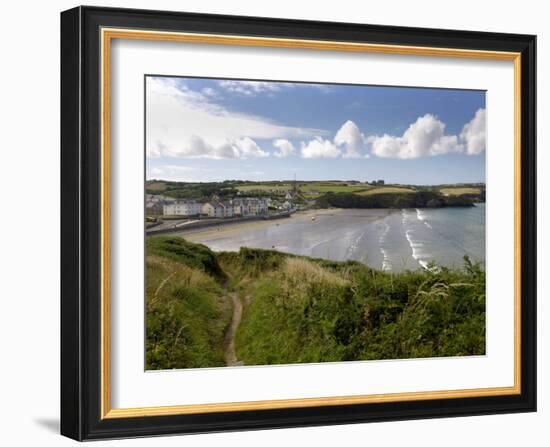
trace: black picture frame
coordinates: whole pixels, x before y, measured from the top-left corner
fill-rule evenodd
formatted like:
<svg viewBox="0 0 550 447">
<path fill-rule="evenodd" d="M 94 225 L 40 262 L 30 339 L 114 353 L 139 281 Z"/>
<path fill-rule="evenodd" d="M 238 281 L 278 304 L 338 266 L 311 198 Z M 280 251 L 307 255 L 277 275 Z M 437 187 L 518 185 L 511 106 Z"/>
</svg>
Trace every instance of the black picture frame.
<svg viewBox="0 0 550 447">
<path fill-rule="evenodd" d="M 324 22 L 91 7 L 78 7 L 61 13 L 61 353 L 61 434 L 79 440 L 308 426 L 536 411 L 536 36 L 525 35 Z M 100 248 L 101 226 L 100 142 L 101 128 L 100 54 L 101 50 L 100 29 L 104 27 L 300 39 L 481 50 L 521 53 L 521 386 L 521 393 L 514 395 L 478 397 L 279 409 L 106 419 L 101 417 L 101 255 Z"/>
</svg>

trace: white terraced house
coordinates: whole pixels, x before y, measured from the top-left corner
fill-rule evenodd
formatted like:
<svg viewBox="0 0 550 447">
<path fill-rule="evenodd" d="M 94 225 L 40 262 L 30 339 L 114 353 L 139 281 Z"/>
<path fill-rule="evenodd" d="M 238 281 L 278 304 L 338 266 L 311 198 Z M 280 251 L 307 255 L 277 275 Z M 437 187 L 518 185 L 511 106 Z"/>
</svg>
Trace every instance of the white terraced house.
<svg viewBox="0 0 550 447">
<path fill-rule="evenodd" d="M 225 202 L 220 202 L 220 205 L 223 207 L 224 211 L 224 216 L 222 217 L 233 217 L 234 215 L 234 207 L 231 201 L 227 201 Z"/>
<path fill-rule="evenodd" d="M 267 201 L 264 199 L 250 198 L 252 199 L 247 199 L 248 210 L 249 214 L 256 215 L 262 215 L 267 213 L 268 208 Z"/>
<path fill-rule="evenodd" d="M 233 214 L 236 216 L 242 216 L 244 213 L 244 206 L 241 199 L 236 199 L 231 201 L 233 208 Z"/>
<path fill-rule="evenodd" d="M 211 202 L 207 202 L 203 204 L 202 209 L 202 214 L 207 216 L 210 217 L 223 217 L 223 212 L 222 208 Z"/>
<path fill-rule="evenodd" d="M 215 197 L 210 200 L 203 203 L 192 200 L 173 200 L 164 204 L 163 209 L 163 214 L 167 216 L 178 216 L 189 217 L 201 215 L 216 218 L 222 218 L 240 216 L 266 215 L 268 211 L 268 199 L 259 198 L 240 198 L 227 201 L 222 201 Z"/>
<path fill-rule="evenodd" d="M 223 218 L 224 217 L 234 217 L 234 208 L 232 202 L 224 202 L 214 199 L 208 202 L 204 203 L 202 207 L 202 214 L 206 215 L 209 217 Z"/>
<path fill-rule="evenodd" d="M 232 200 L 233 208 L 234 215 L 239 216 L 244 216 L 248 214 L 248 207 L 246 203 L 246 199 L 242 199 L 238 198 L 240 199 L 234 199 Z"/>
<path fill-rule="evenodd" d="M 198 202 L 194 201 L 186 200 L 177 200 L 170 203 L 165 204 L 163 208 L 163 214 L 169 216 L 182 216 L 186 217 L 197 216 L 201 214 L 202 210 L 202 204 Z"/>
<path fill-rule="evenodd" d="M 235 215 L 245 216 L 250 215 L 262 215 L 267 213 L 268 208 L 268 204 L 266 199 L 251 198 L 241 198 L 232 200 Z"/>
</svg>

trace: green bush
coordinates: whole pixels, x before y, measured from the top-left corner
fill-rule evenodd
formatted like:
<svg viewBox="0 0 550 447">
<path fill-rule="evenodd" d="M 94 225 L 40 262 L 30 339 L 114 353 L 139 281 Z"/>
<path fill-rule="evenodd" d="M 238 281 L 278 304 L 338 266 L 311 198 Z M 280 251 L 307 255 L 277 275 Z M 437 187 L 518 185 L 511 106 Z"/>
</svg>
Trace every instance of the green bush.
<svg viewBox="0 0 550 447">
<path fill-rule="evenodd" d="M 219 265 L 215 254 L 209 248 L 204 245 L 191 243 L 180 237 L 170 236 L 150 236 L 146 238 L 146 250 L 147 256 L 154 255 L 166 257 L 193 268 L 198 268 L 218 278 L 224 278 L 224 274 Z"/>
<path fill-rule="evenodd" d="M 318 275 L 310 280 L 305 276 L 300 278 L 300 283 L 294 283 L 284 274 L 284 264 L 271 275 L 264 275 L 259 281 L 258 291 L 245 311 L 238 333 L 237 344 L 238 356 L 246 364 L 274 364 L 355 360 L 414 358 L 485 354 L 485 273 L 466 259 L 464 270 L 454 271 L 443 268 L 436 272 L 418 271 L 394 275 L 373 270 L 355 263 L 337 263 L 322 261 L 309 261 L 333 275 L 332 279 L 320 280 Z"/>
</svg>

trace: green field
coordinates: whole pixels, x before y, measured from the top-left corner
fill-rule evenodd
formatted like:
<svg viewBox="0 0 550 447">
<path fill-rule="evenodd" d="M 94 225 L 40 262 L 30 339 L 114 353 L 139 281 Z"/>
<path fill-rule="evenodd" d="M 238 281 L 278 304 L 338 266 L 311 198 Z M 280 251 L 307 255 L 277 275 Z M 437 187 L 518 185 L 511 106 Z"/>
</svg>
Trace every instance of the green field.
<svg viewBox="0 0 550 447">
<path fill-rule="evenodd" d="M 148 181 L 150 182 L 146 182 L 146 187 L 149 191 L 156 192 L 161 192 L 165 191 L 166 187 L 166 183 L 161 181 L 156 182 L 154 181 Z"/>
<path fill-rule="evenodd" d="M 300 191 L 307 194 L 314 192 L 322 193 L 333 192 L 357 192 L 364 191 L 372 187 L 365 184 L 348 184 L 344 182 L 311 182 L 313 183 L 300 184 Z"/>
<path fill-rule="evenodd" d="M 481 192 L 480 188 L 466 187 L 457 187 L 455 188 L 450 187 L 446 188 L 442 188 L 438 190 L 443 194 L 448 195 L 453 195 L 474 194 L 478 194 Z"/>
<path fill-rule="evenodd" d="M 355 185 L 349 185 L 344 182 L 298 182 L 298 188 L 301 193 L 305 194 L 333 192 L 352 192 L 363 191 L 371 187 L 365 184 Z M 279 183 L 259 182 L 261 183 L 243 184 L 236 187 L 239 191 L 247 192 L 252 191 L 264 191 L 268 193 L 279 190 L 287 191 L 291 191 L 295 188 L 293 182 Z"/>
<path fill-rule="evenodd" d="M 414 192 L 417 190 L 410 187 L 406 187 L 394 185 L 380 186 L 375 186 L 364 183 L 354 184 L 349 184 L 343 181 L 323 181 L 321 182 L 298 182 L 298 188 L 300 193 L 307 199 L 314 199 L 326 193 L 355 193 L 361 195 L 369 195 L 383 193 L 407 193 Z M 277 190 L 292 191 L 294 186 L 292 183 L 255 183 L 253 184 L 240 185 L 236 187 L 239 191 L 247 192 L 256 191 L 263 191 L 267 193 L 271 193 Z"/>
<path fill-rule="evenodd" d="M 222 366 L 228 363 L 228 333 L 233 344 L 232 352 L 240 364 L 253 365 L 381 359 L 422 358 L 473 355 L 483 355 L 485 351 L 485 272 L 465 259 L 463 270 L 436 269 L 412 271 L 396 274 L 377 271 L 357 262 L 335 262 L 283 254 L 275 251 L 242 248 L 239 253 L 214 253 L 204 246 L 190 243 L 179 237 L 158 236 L 147 238 L 147 322 L 146 349 L 147 369 L 160 369 Z M 236 329 L 233 324 L 237 308 L 239 317 Z"/>
<path fill-rule="evenodd" d="M 303 207 L 355 207 L 359 208 L 425 206 L 435 207 L 446 206 L 463 206 L 485 201 L 485 188 L 483 184 L 445 184 L 434 186 L 422 186 L 391 184 L 377 185 L 352 181 L 288 181 L 245 182 L 237 180 L 227 180 L 223 182 L 195 182 L 191 183 L 157 180 L 148 180 L 146 184 L 146 191 L 151 194 L 161 194 L 165 196 L 181 199 L 203 199 L 216 195 L 225 200 L 233 198 L 239 194 L 260 197 L 267 197 L 277 201 L 285 200 L 286 192 L 298 192 L 292 197 L 293 204 Z M 413 193 L 417 195 L 424 195 L 431 194 L 433 199 L 428 206 L 426 200 L 413 200 Z M 327 197 L 332 194 L 337 195 L 347 194 L 348 198 L 340 197 Z M 381 197 L 379 201 L 373 197 Z"/>
<path fill-rule="evenodd" d="M 385 193 L 413 193 L 417 191 L 410 188 L 405 187 L 389 186 L 383 186 L 379 187 L 374 187 L 366 191 L 356 192 L 360 195 L 369 195 Z"/>
<path fill-rule="evenodd" d="M 254 191 L 260 191 L 271 192 L 275 190 L 289 191 L 293 189 L 293 185 L 288 183 L 259 183 L 255 184 L 248 184 L 240 185 L 236 187 L 239 191 L 245 192 Z"/>
</svg>

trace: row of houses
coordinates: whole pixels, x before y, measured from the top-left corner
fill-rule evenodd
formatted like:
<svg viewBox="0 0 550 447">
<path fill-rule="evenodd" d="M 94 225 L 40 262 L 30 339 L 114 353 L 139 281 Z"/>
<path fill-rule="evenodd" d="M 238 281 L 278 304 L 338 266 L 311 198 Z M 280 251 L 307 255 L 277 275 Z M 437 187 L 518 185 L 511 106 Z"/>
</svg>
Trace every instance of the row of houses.
<svg viewBox="0 0 550 447">
<path fill-rule="evenodd" d="M 161 195 L 151 194 L 146 194 L 145 199 L 146 214 L 156 216 L 163 214 L 163 206 L 169 199 Z"/>
<path fill-rule="evenodd" d="M 223 201 L 215 196 L 207 201 L 203 202 L 195 200 L 175 200 L 164 203 L 163 212 L 164 216 L 181 216 L 185 217 L 198 216 L 203 216 L 219 218 L 261 215 L 266 215 L 268 212 L 268 199 L 260 198 L 239 198 Z"/>
</svg>

